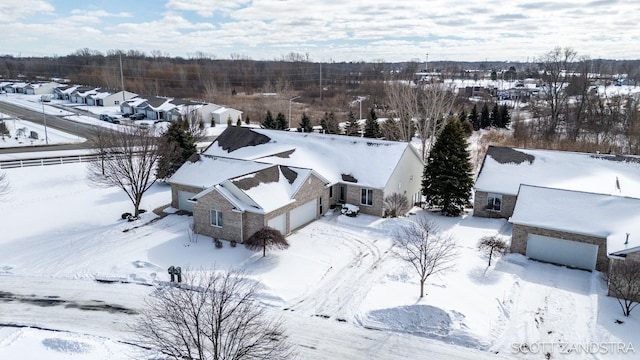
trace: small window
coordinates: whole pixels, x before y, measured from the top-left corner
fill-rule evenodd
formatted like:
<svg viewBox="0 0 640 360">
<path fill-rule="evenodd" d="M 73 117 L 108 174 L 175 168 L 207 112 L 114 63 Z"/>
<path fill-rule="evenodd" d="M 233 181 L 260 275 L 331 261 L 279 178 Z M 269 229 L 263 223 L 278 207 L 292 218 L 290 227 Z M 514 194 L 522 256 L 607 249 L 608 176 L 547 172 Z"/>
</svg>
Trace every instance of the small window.
<svg viewBox="0 0 640 360">
<path fill-rule="evenodd" d="M 495 194 L 489 193 L 488 196 L 486 209 L 492 211 L 500 212 L 501 210 L 502 196 L 501 194 Z"/>
<path fill-rule="evenodd" d="M 329 197 L 332 198 L 333 198 L 333 186 L 330 186 L 329 189 Z"/>
<path fill-rule="evenodd" d="M 211 226 L 217 227 L 221 227 L 223 226 L 222 217 L 222 212 L 220 211 L 215 210 L 211 210 Z"/>
<path fill-rule="evenodd" d="M 361 189 L 361 204 L 363 205 L 367 205 L 371 206 L 373 203 L 373 190 L 369 189 Z"/>
</svg>

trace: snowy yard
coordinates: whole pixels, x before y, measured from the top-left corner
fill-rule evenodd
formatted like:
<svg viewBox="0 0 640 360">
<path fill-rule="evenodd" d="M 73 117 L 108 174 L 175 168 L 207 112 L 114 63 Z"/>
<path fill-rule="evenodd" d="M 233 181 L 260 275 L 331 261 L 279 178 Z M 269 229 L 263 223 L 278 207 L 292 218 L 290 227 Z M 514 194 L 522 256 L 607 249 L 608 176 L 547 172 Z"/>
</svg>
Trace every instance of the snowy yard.
<svg viewBox="0 0 640 360">
<path fill-rule="evenodd" d="M 120 220 L 121 213 L 132 210 L 128 198 L 118 189 L 97 188 L 87 182 L 85 164 L 71 164 L 5 170 L 12 191 L 0 201 L 0 358 L 43 359 L 105 359 L 152 358 L 149 354 L 133 345 L 130 327 L 143 305 L 143 299 L 154 287 L 169 282 L 168 266 L 196 269 L 216 267 L 242 267 L 260 283 L 260 298 L 273 314 L 282 317 L 302 359 L 348 358 L 377 359 L 436 358 L 443 359 L 520 358 L 543 359 L 546 351 L 554 358 L 566 358 L 562 351 L 573 350 L 569 358 L 634 358 L 634 354 L 626 354 L 616 346 L 640 344 L 640 309 L 624 319 L 615 299 L 606 297 L 606 285 L 599 274 L 530 261 L 519 255 L 508 255 L 487 269 L 487 259 L 476 247 L 481 236 L 511 233 L 507 221 L 469 217 L 446 218 L 416 209 L 415 215 L 394 220 L 362 215 L 353 218 L 331 213 L 289 236 L 290 249 L 268 252 L 266 258 L 241 246 L 216 249 L 210 238 L 190 234 L 191 217 L 172 214 L 160 218 L 151 211 L 170 202 L 170 186 L 157 183 L 144 198 L 142 208 L 148 210 L 137 223 Z M 412 269 L 393 255 L 393 233 L 399 226 L 426 215 L 455 238 L 461 252 L 453 271 L 428 278 L 425 298 L 419 299 L 419 280 Z M 591 346 L 589 353 L 577 347 Z"/>
</svg>

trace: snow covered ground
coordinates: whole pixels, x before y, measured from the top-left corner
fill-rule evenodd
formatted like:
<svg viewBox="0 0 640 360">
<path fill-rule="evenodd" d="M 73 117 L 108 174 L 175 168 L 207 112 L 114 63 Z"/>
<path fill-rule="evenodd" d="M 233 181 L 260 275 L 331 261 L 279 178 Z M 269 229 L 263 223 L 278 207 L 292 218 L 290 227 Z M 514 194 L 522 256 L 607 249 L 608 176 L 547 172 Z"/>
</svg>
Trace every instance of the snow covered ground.
<svg viewBox="0 0 640 360">
<path fill-rule="evenodd" d="M 508 255 L 487 269 L 485 256 L 477 250 L 478 239 L 485 235 L 511 233 L 507 221 L 471 217 L 447 218 L 416 209 L 413 215 L 395 220 L 363 215 L 353 218 L 332 213 L 289 236 L 290 249 L 269 252 L 265 258 L 240 246 L 216 249 L 210 238 L 190 234 L 191 217 L 169 214 L 161 218 L 150 211 L 170 202 L 170 190 L 167 184 L 156 184 L 144 198 L 142 208 L 148 210 L 138 222 L 121 221 L 120 214 L 132 209 L 124 193 L 114 188 L 97 188 L 88 182 L 84 163 L 5 170 L 12 191 L 0 201 L 0 359 L 105 359 L 154 358 L 145 350 L 137 347 L 130 328 L 143 305 L 143 299 L 155 287 L 169 282 L 168 267 L 174 265 L 186 269 L 242 267 L 260 283 L 260 298 L 274 315 L 282 317 L 301 359 L 386 359 L 431 358 L 440 359 L 543 358 L 546 351 L 554 358 L 564 358 L 563 350 L 573 350 L 569 358 L 635 358 L 623 352 L 640 343 L 640 311 L 624 319 L 615 299 L 606 297 L 606 286 L 599 274 L 530 261 L 519 255 Z M 455 238 L 461 252 L 453 271 L 427 279 L 426 297 L 419 299 L 419 282 L 412 269 L 394 256 L 392 235 L 397 227 L 426 215 Z"/>
<path fill-rule="evenodd" d="M 0 118 L 5 124 L 9 132 L 9 136 L 0 136 L 0 148 L 18 147 L 25 146 L 36 146 L 49 144 L 78 143 L 85 141 L 87 139 L 47 127 L 46 133 L 43 125 L 20 119 L 10 118 L 5 114 L 0 113 Z M 31 136 L 32 131 L 37 132 L 37 138 Z M 45 141 L 45 133 L 47 139 Z"/>
</svg>

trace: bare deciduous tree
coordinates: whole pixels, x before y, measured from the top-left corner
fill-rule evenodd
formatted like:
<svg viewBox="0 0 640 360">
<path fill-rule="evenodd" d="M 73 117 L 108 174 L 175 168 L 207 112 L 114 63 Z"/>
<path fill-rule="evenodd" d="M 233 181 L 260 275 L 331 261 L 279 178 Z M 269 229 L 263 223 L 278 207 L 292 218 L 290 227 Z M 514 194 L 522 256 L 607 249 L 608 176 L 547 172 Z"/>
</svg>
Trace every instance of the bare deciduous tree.
<svg viewBox="0 0 640 360">
<path fill-rule="evenodd" d="M 407 262 L 415 269 L 420 279 L 420 298 L 424 297 L 424 284 L 429 276 L 449 270 L 453 268 L 455 259 L 459 256 L 455 240 L 449 236 L 446 236 L 440 233 L 435 223 L 424 218 L 419 218 L 417 221 L 405 226 L 401 227 L 394 236 L 395 240 L 394 252 L 398 257 Z"/>
<path fill-rule="evenodd" d="M 478 246 L 478 248 L 486 253 L 489 257 L 488 262 L 488 266 L 491 266 L 491 262 L 494 255 L 499 256 L 503 255 L 507 250 L 507 245 L 504 239 L 497 235 L 491 236 L 485 236 L 480 239 Z"/>
<path fill-rule="evenodd" d="M 640 262 L 626 259 L 627 260 L 612 260 L 614 262 L 610 269 L 608 276 L 609 295 L 617 298 L 618 302 L 622 309 L 624 316 L 629 316 L 631 312 L 640 302 L 640 277 L 637 275 L 640 274 Z"/>
<path fill-rule="evenodd" d="M 452 88 L 441 83 L 433 82 L 426 85 L 420 89 L 419 94 L 420 115 L 417 117 L 416 126 L 417 133 L 421 140 L 423 161 L 427 158 L 428 151 L 427 144 L 431 138 L 429 145 L 433 145 L 437 136 L 440 131 L 446 124 L 448 116 L 452 109 L 455 98 L 455 94 Z"/>
<path fill-rule="evenodd" d="M 6 173 L 2 172 L 1 174 L 0 172 L 0 199 L 6 195 L 10 192 L 10 188 L 8 178 L 6 177 Z"/>
<path fill-rule="evenodd" d="M 282 322 L 269 316 L 262 305 L 258 303 L 256 295 L 256 283 L 246 278 L 242 272 L 234 271 L 213 271 L 206 273 L 184 272 L 184 283 L 176 285 L 157 288 L 145 301 L 147 306 L 135 328 L 140 344 L 163 354 L 173 359 L 228 360 L 255 359 L 284 359 L 293 356 L 292 348 L 284 331 Z"/>
<path fill-rule="evenodd" d="M 405 195 L 398 193 L 394 193 L 384 198 L 385 216 L 396 217 L 405 214 L 410 208 L 409 201 Z"/>
<path fill-rule="evenodd" d="M 567 104 L 568 98 L 568 94 L 564 89 L 570 78 L 572 70 L 573 62 L 577 54 L 572 48 L 563 48 L 557 47 L 545 54 L 537 60 L 539 64 L 542 78 L 545 82 L 547 87 L 545 97 L 550 112 L 548 124 L 545 127 L 545 134 L 548 139 L 555 136 L 561 118 L 561 114 Z"/>
<path fill-rule="evenodd" d="M 94 184 L 107 187 L 116 186 L 125 192 L 134 206 L 134 217 L 139 217 L 139 209 L 144 193 L 156 182 L 155 169 L 158 158 L 157 139 L 148 129 L 126 126 L 117 131 L 99 131 L 98 136 L 94 141 L 93 154 L 97 156 L 97 160 L 88 163 L 89 177 Z"/>
<path fill-rule="evenodd" d="M 201 114 L 195 106 L 186 106 L 181 112 L 181 120 L 185 122 L 187 132 L 190 133 L 194 140 L 194 142 L 198 142 L 202 140 L 205 136 L 205 128 L 204 121 Z"/>
<path fill-rule="evenodd" d="M 248 249 L 255 250 L 263 249 L 263 256 L 266 256 L 266 250 L 268 246 L 270 248 L 285 249 L 289 247 L 288 243 L 281 232 L 277 230 L 270 227 L 265 227 L 255 232 L 250 238 L 245 241 L 245 245 Z"/>
</svg>

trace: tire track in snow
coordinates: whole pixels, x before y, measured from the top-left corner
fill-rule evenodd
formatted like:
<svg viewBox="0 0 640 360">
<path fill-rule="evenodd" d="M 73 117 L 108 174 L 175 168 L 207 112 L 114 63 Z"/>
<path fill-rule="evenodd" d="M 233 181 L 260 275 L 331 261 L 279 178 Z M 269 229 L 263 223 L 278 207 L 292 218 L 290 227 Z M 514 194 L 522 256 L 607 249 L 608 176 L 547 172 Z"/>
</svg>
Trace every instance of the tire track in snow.
<svg viewBox="0 0 640 360">
<path fill-rule="evenodd" d="M 376 270 L 378 266 L 386 257 L 391 248 L 381 249 L 376 245 L 377 240 L 362 240 L 362 231 L 342 228 L 341 233 L 341 241 L 353 252 L 353 259 L 339 269 L 332 269 L 332 274 L 324 277 L 321 284 L 311 293 L 290 302 L 285 308 L 287 310 L 301 312 L 307 315 L 318 316 L 327 318 L 332 317 L 340 321 L 347 321 L 353 319 L 360 305 L 373 285 L 378 275 Z M 319 228 L 320 235 L 335 236 L 331 229 Z M 365 236 L 379 236 L 367 228 Z"/>
</svg>

